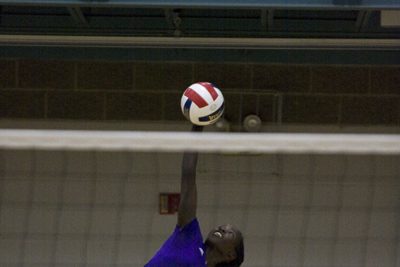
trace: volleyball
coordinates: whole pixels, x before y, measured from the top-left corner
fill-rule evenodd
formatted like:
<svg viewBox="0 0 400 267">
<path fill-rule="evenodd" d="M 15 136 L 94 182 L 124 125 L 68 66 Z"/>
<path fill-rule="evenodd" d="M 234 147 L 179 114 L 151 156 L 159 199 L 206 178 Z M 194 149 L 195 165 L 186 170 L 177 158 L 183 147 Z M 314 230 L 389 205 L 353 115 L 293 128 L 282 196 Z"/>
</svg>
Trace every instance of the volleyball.
<svg viewBox="0 0 400 267">
<path fill-rule="evenodd" d="M 202 126 L 209 125 L 214 123 L 220 118 L 224 111 L 224 98 L 221 91 L 217 87 L 211 83 L 207 82 L 198 82 L 188 87 L 184 92 L 181 99 L 181 109 L 183 114 L 191 123 Z"/>
</svg>

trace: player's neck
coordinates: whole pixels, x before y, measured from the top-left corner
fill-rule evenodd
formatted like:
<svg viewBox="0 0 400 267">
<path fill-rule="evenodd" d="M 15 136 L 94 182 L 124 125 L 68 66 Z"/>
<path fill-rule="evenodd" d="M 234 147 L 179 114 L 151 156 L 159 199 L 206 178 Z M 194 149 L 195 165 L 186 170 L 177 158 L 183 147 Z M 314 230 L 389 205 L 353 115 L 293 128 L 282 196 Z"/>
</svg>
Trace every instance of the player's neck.
<svg viewBox="0 0 400 267">
<path fill-rule="evenodd" d="M 207 249 L 206 258 L 206 266 L 209 267 L 214 267 L 221 261 L 219 257 L 216 255 L 215 254 L 213 250 Z"/>
</svg>

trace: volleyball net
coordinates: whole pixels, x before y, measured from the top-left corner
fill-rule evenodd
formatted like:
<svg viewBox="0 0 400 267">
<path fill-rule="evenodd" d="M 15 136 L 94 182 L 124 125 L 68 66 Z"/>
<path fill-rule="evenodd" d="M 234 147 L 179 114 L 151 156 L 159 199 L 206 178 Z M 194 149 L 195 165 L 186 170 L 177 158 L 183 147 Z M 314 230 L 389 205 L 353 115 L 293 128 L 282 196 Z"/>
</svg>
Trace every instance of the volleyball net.
<svg viewBox="0 0 400 267">
<path fill-rule="evenodd" d="M 199 151 L 197 171 L 198 205 L 197 214 L 204 237 L 213 227 L 226 223 L 234 224 L 243 232 L 245 243 L 245 261 L 242 267 L 279 266 L 398 266 L 400 262 L 400 219 L 398 211 L 400 204 L 400 134 L 333 134 L 182 132 L 36 130 L 2 129 L 0 135 L 0 266 L 111 266 L 120 267 L 144 265 L 173 231 L 176 223 L 176 213 L 168 215 L 162 214 L 161 207 L 169 207 L 168 197 L 179 193 L 182 151 Z"/>
<path fill-rule="evenodd" d="M 61 149 L 65 150 L 128 151 L 147 151 L 176 152 L 188 150 L 207 152 L 282 153 L 305 153 L 328 154 L 336 153 L 347 154 L 400 154 L 400 135 L 378 134 L 313 134 L 265 133 L 261 134 L 239 133 L 202 133 L 180 132 L 150 132 L 140 131 L 134 132 L 112 131 L 40 130 L 0 130 L 0 147 L 11 149 L 31 149 L 48 150 Z"/>
</svg>

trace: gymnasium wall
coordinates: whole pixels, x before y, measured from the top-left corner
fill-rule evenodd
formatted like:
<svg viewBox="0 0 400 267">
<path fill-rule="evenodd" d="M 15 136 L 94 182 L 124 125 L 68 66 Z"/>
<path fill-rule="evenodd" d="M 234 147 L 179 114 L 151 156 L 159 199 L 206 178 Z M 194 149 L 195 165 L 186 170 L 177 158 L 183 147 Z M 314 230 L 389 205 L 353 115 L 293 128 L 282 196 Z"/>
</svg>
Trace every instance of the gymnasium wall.
<svg viewBox="0 0 400 267">
<path fill-rule="evenodd" d="M 359 126 L 366 132 L 399 132 L 400 116 L 400 70 L 398 66 L 357 65 L 225 64 L 208 64 L 197 62 L 155 62 L 45 61 L 0 59 L 0 127 L 30 128 L 36 122 L 43 122 L 42 128 L 95 128 L 109 122 L 107 129 L 135 128 L 144 123 L 153 130 L 187 130 L 189 124 L 185 122 L 179 108 L 181 92 L 194 81 L 213 81 L 223 90 L 226 100 L 226 117 L 237 126 L 248 113 L 257 113 L 266 125 L 282 130 L 287 126 L 305 125 L 311 129 L 327 126 L 332 132 Z M 199 193 L 199 217 L 204 233 L 219 223 L 231 222 L 242 229 L 246 239 L 246 261 L 243 267 L 365 267 L 400 267 L 400 181 L 400 158 L 396 156 L 367 156 L 259 155 L 247 156 L 201 154 L 198 169 Z M 176 216 L 158 216 L 158 193 L 179 191 L 180 154 L 16 151 L 0 150 L 0 266 L 10 267 L 143 266 L 174 228 Z"/>
<path fill-rule="evenodd" d="M 254 155 L 250 156 L 202 154 L 199 158 L 198 173 L 199 199 L 198 216 L 204 234 L 217 225 L 228 222 L 236 225 L 244 232 L 246 260 L 243 267 L 329 267 L 400 267 L 400 216 L 398 211 L 400 202 L 400 158 L 396 156 L 367 156 L 265 155 Z M 158 192 L 178 192 L 179 183 L 181 154 L 131 153 L 121 152 L 105 153 L 83 152 L 4 151 L 0 153 L 0 266 L 9 267 L 27 266 L 31 267 L 58 266 L 63 267 L 96 266 L 140 267 L 147 261 L 171 233 L 176 222 L 176 215 L 158 215 Z"/>
<path fill-rule="evenodd" d="M 209 64 L 194 62 L 96 62 L 21 60 L 9 60 L 1 59 L 0 64 L 0 119 L 78 120 L 103 121 L 183 121 L 179 106 L 180 95 L 186 87 L 196 81 L 212 81 L 223 90 L 226 100 L 226 116 L 232 123 L 239 124 L 245 116 L 251 113 L 257 113 L 266 125 L 290 125 L 294 124 L 347 126 L 352 125 L 377 126 L 375 125 L 396 126 L 400 125 L 400 70 L 399 66 L 337 65 L 280 65 L 241 63 L 219 64 Z"/>
</svg>

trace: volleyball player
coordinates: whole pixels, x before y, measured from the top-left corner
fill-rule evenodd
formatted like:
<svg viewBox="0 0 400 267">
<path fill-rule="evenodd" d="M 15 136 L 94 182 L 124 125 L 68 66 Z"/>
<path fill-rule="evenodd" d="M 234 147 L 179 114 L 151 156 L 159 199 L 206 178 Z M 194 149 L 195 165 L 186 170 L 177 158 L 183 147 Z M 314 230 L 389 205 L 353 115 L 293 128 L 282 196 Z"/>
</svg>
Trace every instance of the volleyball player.
<svg viewBox="0 0 400 267">
<path fill-rule="evenodd" d="M 233 226 L 229 224 L 220 226 L 210 231 L 204 243 L 196 215 L 197 202 L 196 171 L 198 152 L 184 152 L 182 164 L 181 189 L 181 196 L 176 227 L 173 233 L 163 245 L 156 254 L 144 267 L 236 267 L 240 266 L 244 259 L 244 251 L 243 238 L 241 232 Z M 204 127 L 193 125 L 192 132 L 201 132 Z"/>
</svg>

